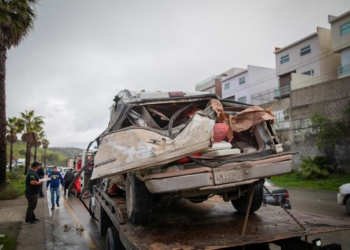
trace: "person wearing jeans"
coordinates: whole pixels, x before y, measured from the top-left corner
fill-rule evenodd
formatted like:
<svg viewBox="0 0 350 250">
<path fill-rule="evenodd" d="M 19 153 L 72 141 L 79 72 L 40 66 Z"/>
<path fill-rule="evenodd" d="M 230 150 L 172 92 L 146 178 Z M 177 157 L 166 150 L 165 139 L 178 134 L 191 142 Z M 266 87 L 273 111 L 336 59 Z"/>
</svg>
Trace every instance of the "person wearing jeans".
<svg viewBox="0 0 350 250">
<path fill-rule="evenodd" d="M 56 194 L 56 203 L 57 207 L 59 207 L 60 191 L 59 187 L 61 182 L 62 188 L 64 188 L 64 182 L 60 172 L 57 171 L 57 167 L 55 165 L 53 168 L 53 172 L 49 174 L 48 178 L 50 179 L 46 184 L 46 188 L 48 189 L 49 184 L 50 186 L 50 190 L 52 207 L 51 210 L 54 210 L 55 206 L 55 199 L 54 195 Z"/>
</svg>

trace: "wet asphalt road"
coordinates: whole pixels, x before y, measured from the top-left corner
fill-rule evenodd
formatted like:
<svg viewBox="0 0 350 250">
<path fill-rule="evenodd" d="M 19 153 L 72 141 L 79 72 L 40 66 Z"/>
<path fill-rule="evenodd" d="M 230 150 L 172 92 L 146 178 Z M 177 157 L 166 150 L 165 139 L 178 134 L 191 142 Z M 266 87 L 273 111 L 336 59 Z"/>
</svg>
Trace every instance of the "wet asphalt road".
<svg viewBox="0 0 350 250">
<path fill-rule="evenodd" d="M 52 211 L 52 220 L 54 238 L 56 249 L 95 249 L 102 250 L 105 246 L 105 237 L 100 237 L 95 222 L 90 216 L 79 199 L 72 195 L 64 199 L 61 191 L 61 206 Z M 327 216 L 349 218 L 344 206 L 337 205 L 336 196 L 337 192 L 318 191 L 297 189 L 289 189 L 292 211 L 297 210 L 309 213 Z M 324 244 L 337 243 L 341 244 L 343 249 L 350 249 L 350 231 L 341 231 L 313 236 L 309 236 L 309 241 L 316 238 L 321 238 Z M 49 193 L 47 196 L 50 204 L 51 204 Z M 86 205 L 89 199 L 85 199 Z"/>
</svg>

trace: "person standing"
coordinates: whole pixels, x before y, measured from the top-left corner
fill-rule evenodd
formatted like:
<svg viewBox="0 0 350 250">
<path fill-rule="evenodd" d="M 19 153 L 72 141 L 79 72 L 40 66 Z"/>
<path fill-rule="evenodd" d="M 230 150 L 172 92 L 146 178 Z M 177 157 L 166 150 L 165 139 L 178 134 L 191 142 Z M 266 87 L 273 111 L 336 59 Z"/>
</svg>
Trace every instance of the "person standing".
<svg viewBox="0 0 350 250">
<path fill-rule="evenodd" d="M 64 196 L 66 196 L 66 191 L 69 187 L 70 184 L 74 178 L 74 175 L 72 167 L 69 171 L 67 171 L 64 177 Z M 68 191 L 68 195 L 70 195 L 69 193 L 69 189 Z"/>
<path fill-rule="evenodd" d="M 50 190 L 52 207 L 51 210 L 54 210 L 55 206 L 55 201 L 54 196 L 56 193 L 56 204 L 58 208 L 59 206 L 60 190 L 59 188 L 60 182 L 63 188 L 65 186 L 64 183 L 63 179 L 60 173 L 60 172 L 57 171 L 57 167 L 55 165 L 53 168 L 53 172 L 49 174 L 48 178 L 51 180 L 47 181 L 46 185 L 47 191 L 50 184 Z"/>
<path fill-rule="evenodd" d="M 38 175 L 40 179 L 43 179 L 45 175 L 45 173 L 42 166 L 41 165 L 37 172 Z M 38 186 L 40 187 L 39 191 L 39 197 L 41 198 L 45 197 L 42 190 L 43 189 L 43 185 L 42 184 Z"/>
<path fill-rule="evenodd" d="M 39 162 L 32 162 L 31 167 L 28 172 L 26 178 L 26 182 L 25 197 L 27 198 L 28 202 L 28 207 L 26 213 L 25 224 L 33 224 L 40 220 L 38 219 L 37 219 L 34 213 L 34 211 L 37 205 L 37 202 L 39 193 L 40 185 L 44 184 L 42 183 L 44 182 L 39 181 L 39 177 L 37 173 L 37 172 L 41 165 Z"/>
</svg>

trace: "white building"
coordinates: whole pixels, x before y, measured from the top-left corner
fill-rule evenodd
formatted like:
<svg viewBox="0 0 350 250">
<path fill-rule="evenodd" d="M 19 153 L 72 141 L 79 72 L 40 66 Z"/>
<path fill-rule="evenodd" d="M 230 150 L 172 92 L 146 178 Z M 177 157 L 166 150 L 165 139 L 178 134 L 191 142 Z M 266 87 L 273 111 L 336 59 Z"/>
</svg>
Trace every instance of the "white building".
<svg viewBox="0 0 350 250">
<path fill-rule="evenodd" d="M 320 81 L 325 81 L 337 78 L 337 71 L 340 64 L 340 56 L 332 52 L 331 41 L 331 30 L 319 27 L 317 27 L 317 32 L 314 33 L 297 41 L 282 48 L 276 48 L 275 54 L 276 64 L 276 73 L 279 78 L 279 87 L 281 93 L 289 94 L 291 89 L 301 88 L 318 83 Z M 292 74 L 306 75 L 304 77 L 295 77 L 292 83 Z"/>
<path fill-rule="evenodd" d="M 276 73 L 275 69 L 271 68 L 261 67 L 248 65 L 247 69 L 243 71 L 226 78 L 222 79 L 222 99 L 229 99 L 241 102 L 248 103 L 252 103 L 251 95 L 270 89 L 275 88 L 277 84 L 277 80 Z"/>
<path fill-rule="evenodd" d="M 229 70 L 222 73 L 221 74 L 212 76 L 200 82 L 195 85 L 195 91 L 216 93 L 221 99 L 222 95 L 221 80 L 243 71 L 246 69 L 237 68 L 233 68 Z"/>
<path fill-rule="evenodd" d="M 328 18 L 329 22 L 331 25 L 331 31 L 332 49 L 334 53 L 340 54 L 341 64 L 338 69 L 338 77 L 350 76 L 350 11 L 349 11 L 337 17 L 329 15 Z"/>
</svg>

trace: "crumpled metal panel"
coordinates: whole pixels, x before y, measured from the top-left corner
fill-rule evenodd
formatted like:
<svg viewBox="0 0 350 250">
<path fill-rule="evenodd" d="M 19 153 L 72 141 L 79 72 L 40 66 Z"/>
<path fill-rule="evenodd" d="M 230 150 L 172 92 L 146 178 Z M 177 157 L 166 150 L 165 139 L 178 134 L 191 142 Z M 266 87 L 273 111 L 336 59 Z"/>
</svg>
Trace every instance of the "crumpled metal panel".
<svg viewBox="0 0 350 250">
<path fill-rule="evenodd" d="M 95 165 L 91 179 L 106 177 L 158 165 L 163 165 L 182 158 L 197 152 L 205 150 L 209 148 L 211 144 L 212 131 L 215 121 L 210 119 L 206 116 L 196 114 L 182 131 L 173 139 L 149 130 L 138 128 L 128 130 L 118 131 L 104 137 L 94 158 Z"/>
</svg>

